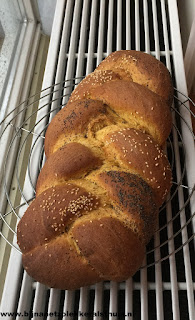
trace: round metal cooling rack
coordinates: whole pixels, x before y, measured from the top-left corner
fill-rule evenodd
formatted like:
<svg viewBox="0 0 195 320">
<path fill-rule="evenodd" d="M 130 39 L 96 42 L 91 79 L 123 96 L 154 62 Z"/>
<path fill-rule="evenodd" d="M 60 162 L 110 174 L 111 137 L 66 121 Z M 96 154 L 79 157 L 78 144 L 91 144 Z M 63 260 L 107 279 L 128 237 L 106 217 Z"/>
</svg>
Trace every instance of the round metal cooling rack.
<svg viewBox="0 0 195 320">
<path fill-rule="evenodd" d="M 43 164 L 44 158 L 44 135 L 51 117 L 65 105 L 71 92 L 83 77 L 68 80 L 56 84 L 39 92 L 13 109 L 3 120 L 0 124 L 3 128 L 0 136 L 0 140 L 3 139 L 7 131 L 12 127 L 14 131 L 11 141 L 7 150 L 3 171 L 4 194 L 6 197 L 9 209 L 4 213 L 0 213 L 0 222 L 7 226 L 12 236 L 16 236 L 16 225 L 24 211 L 23 210 L 21 215 L 21 209 L 25 207 L 35 198 L 35 186 L 36 182 L 33 176 L 37 176 Z M 142 268 L 149 267 L 167 259 L 172 255 L 178 252 L 194 238 L 192 225 L 195 213 L 190 213 L 190 201 L 195 189 L 195 185 L 190 188 L 187 184 L 185 161 L 185 147 L 182 136 L 181 129 L 182 121 L 193 137 L 195 137 L 191 128 L 182 115 L 181 108 L 185 108 L 195 119 L 195 116 L 189 107 L 189 102 L 195 106 L 195 104 L 191 99 L 175 89 L 174 102 L 171 110 L 174 114 L 173 129 L 167 141 L 167 155 L 172 168 L 173 176 L 173 183 L 171 191 L 165 203 L 160 209 L 158 229 L 147 247 L 146 263 Z M 14 174 L 17 182 L 16 191 L 20 194 L 20 199 L 18 203 L 12 203 L 8 180 L 9 175 L 8 162 L 14 143 L 18 143 L 18 151 L 15 162 L 16 164 Z M 28 158 L 26 162 L 26 171 L 30 182 L 31 190 L 31 197 L 26 197 L 23 185 L 23 181 L 20 176 L 19 164 L 27 144 L 31 144 L 28 154 Z M 32 163 L 32 155 L 40 141 L 42 144 L 41 150 L 37 165 L 38 169 L 35 175 Z M 45 113 L 38 122 L 34 121 L 30 128 L 26 130 L 26 124 L 36 118 L 36 113 L 41 110 Z M 21 253 L 16 243 L 6 237 L 1 230 L 0 235 L 14 248 Z M 176 148 L 180 155 L 180 163 L 181 169 L 180 174 L 178 177 L 176 168 L 178 160 L 175 156 Z M 7 222 L 7 217 L 11 215 L 14 217 L 16 222 L 14 226 Z M 23 113 L 27 115 L 18 126 L 16 123 L 19 117 L 22 117 Z M 40 132 L 36 133 L 36 129 L 43 120 L 44 124 Z M 179 198 L 182 190 L 183 203 L 179 205 Z M 174 232 L 170 235 L 167 231 L 170 225 Z M 183 233 L 187 228 L 187 239 L 183 237 Z M 173 249 L 170 253 L 169 243 L 172 242 Z M 183 217 L 185 223 L 181 223 L 181 214 Z M 42 103 L 43 99 L 47 99 L 47 103 Z M 26 114 L 30 111 L 30 115 Z M 36 108 L 33 107 L 37 104 Z"/>
</svg>

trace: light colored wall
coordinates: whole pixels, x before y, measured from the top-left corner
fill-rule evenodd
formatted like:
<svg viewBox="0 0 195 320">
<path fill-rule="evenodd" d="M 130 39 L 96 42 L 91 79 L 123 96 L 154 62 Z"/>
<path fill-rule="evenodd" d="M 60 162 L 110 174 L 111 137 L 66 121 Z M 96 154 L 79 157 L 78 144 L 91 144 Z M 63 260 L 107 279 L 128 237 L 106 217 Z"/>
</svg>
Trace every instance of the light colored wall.
<svg viewBox="0 0 195 320">
<path fill-rule="evenodd" d="M 56 5 L 56 0 L 37 0 L 37 4 L 38 4 L 40 18 L 42 26 L 43 33 L 46 35 L 50 36 L 51 34 L 52 25 L 54 16 L 54 13 Z"/>
<path fill-rule="evenodd" d="M 15 45 L 18 32 L 18 31 L 20 27 L 20 17 L 18 13 L 18 11 L 12 0 L 0 0 L 0 22 L 1 20 L 0 29 L 0 98 L 5 86 L 5 82 L 12 55 Z M 1 109 L 1 104 L 0 107 Z"/>
<path fill-rule="evenodd" d="M 186 49 L 188 39 L 190 32 L 193 20 L 195 16 L 195 0 L 177 0 L 178 4 L 179 16 L 181 29 L 181 33 L 182 39 L 183 48 L 184 54 Z"/>
<path fill-rule="evenodd" d="M 190 33 L 192 24 L 194 19 L 195 19 L 195 0 L 177 0 L 178 4 L 179 17 L 180 21 L 181 35 L 182 39 L 183 51 L 185 57 L 185 55 L 186 49 Z M 194 78 L 192 89 L 191 91 L 194 93 L 195 93 L 195 80 Z M 193 68 L 195 68 L 195 60 L 192 67 Z M 195 44 L 195 38 L 194 40 L 194 46 Z"/>
</svg>

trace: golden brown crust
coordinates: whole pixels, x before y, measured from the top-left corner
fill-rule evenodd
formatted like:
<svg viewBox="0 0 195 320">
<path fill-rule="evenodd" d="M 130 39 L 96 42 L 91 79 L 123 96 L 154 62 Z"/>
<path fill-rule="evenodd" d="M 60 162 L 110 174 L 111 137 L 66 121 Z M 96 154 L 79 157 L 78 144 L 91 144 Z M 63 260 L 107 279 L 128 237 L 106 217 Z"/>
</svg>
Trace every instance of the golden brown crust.
<svg viewBox="0 0 195 320">
<path fill-rule="evenodd" d="M 76 88 L 72 93 L 70 97 L 69 102 L 72 102 L 78 100 L 84 99 L 88 99 L 88 97 L 90 94 L 91 89 L 96 87 L 106 82 L 115 81 L 115 80 L 119 80 L 122 78 L 117 74 L 110 70 L 95 70 L 95 71 L 91 73 L 87 76 L 80 82 Z"/>
<path fill-rule="evenodd" d="M 144 246 L 140 241 L 136 234 L 126 227 L 124 227 L 124 224 L 111 215 L 110 217 L 102 217 L 101 220 L 96 219 L 85 221 L 82 223 L 76 223 L 72 232 L 72 234 L 77 240 L 78 247 L 84 256 L 88 259 L 90 264 L 103 275 L 105 279 L 115 281 L 124 281 L 140 267 L 144 257 L 145 250 Z M 136 252 L 134 249 L 136 245 Z"/>
<path fill-rule="evenodd" d="M 101 100 L 105 104 L 106 104 L 117 113 L 120 117 L 124 119 L 133 127 L 137 129 L 141 128 L 147 132 L 153 137 L 155 141 L 162 145 L 164 144 L 170 133 L 172 126 L 172 121 L 171 112 L 169 107 L 164 101 L 164 100 L 154 93 L 146 88 L 136 83 L 126 81 L 122 80 L 117 80 L 109 83 L 105 83 L 100 86 L 96 88 L 91 90 L 90 97 L 92 99 Z M 162 112 L 163 114 L 163 122 L 162 119 Z"/>
<path fill-rule="evenodd" d="M 36 280 L 48 286 L 61 289 L 76 289 L 81 286 L 90 285 L 103 280 L 123 281 L 134 274 L 141 265 L 145 252 L 145 247 L 155 231 L 158 217 L 158 206 L 162 203 L 170 188 L 171 175 L 168 161 L 161 149 L 171 130 L 171 118 L 170 105 L 172 98 L 172 88 L 169 73 L 161 63 L 146 54 L 130 51 L 121 51 L 113 54 L 99 65 L 97 70 L 80 83 L 73 93 L 69 102 L 53 119 L 47 129 L 45 140 L 45 151 L 47 159 L 40 173 L 36 188 L 36 198 L 30 205 L 18 225 L 17 232 L 18 244 L 23 254 L 23 264 L 28 273 Z"/>
<path fill-rule="evenodd" d="M 84 135 L 88 124 L 92 119 L 100 115 L 105 113 L 105 106 L 100 101 L 90 100 L 84 100 L 82 101 L 78 101 L 74 103 L 69 104 L 58 112 L 48 127 L 46 132 L 45 139 L 45 152 L 47 159 L 53 152 L 52 148 L 57 140 L 61 136 L 66 136 L 68 141 L 69 135 L 77 135 L 81 133 Z"/>
<path fill-rule="evenodd" d="M 78 288 L 84 286 L 101 281 L 102 279 L 93 268 L 89 264 L 75 249 L 74 243 L 70 241 L 66 234 L 65 234 L 58 238 L 53 241 L 49 242 L 47 246 L 37 246 L 34 250 L 27 253 L 23 255 L 23 265 L 29 275 L 38 281 L 50 287 L 62 289 L 68 288 L 69 290 L 73 290 Z"/>
<path fill-rule="evenodd" d="M 68 228 L 73 221 L 87 212 L 97 208 L 100 204 L 99 199 L 95 196 L 92 195 L 84 189 L 72 183 L 66 183 L 48 189 L 39 195 L 31 204 L 28 208 L 25 214 L 18 224 L 17 231 L 18 235 L 17 237 L 19 246 L 24 253 L 30 251 L 36 247 L 47 243 L 58 236 Z"/>
<path fill-rule="evenodd" d="M 133 173 L 137 174 L 150 185 L 154 192 L 157 204 L 161 206 L 170 190 L 172 178 L 170 165 L 166 156 L 158 144 L 147 134 L 135 129 L 130 128 L 126 128 L 116 132 L 112 132 L 104 137 L 105 149 L 107 155 L 112 154 L 113 157 L 118 160 L 120 166 L 129 169 Z"/>
<path fill-rule="evenodd" d="M 110 171 L 99 174 L 98 178 L 97 178 L 101 186 L 105 188 L 109 192 L 109 197 L 113 200 L 114 206 L 116 211 L 123 215 L 126 221 L 133 220 L 137 228 L 136 233 L 138 229 L 138 233 L 142 236 L 140 238 L 147 244 L 151 238 L 154 233 L 156 226 L 156 221 L 158 212 L 154 196 L 152 190 L 146 182 L 136 175 L 131 174 L 126 172 L 118 171 Z"/>
<path fill-rule="evenodd" d="M 52 120 L 47 130 L 45 140 L 45 151 L 47 158 L 60 147 L 69 142 L 76 141 L 83 143 L 87 142 L 84 141 L 94 129 L 94 123 L 101 123 L 105 126 L 108 125 L 124 122 L 130 127 L 143 130 L 150 134 L 159 145 L 163 145 L 170 133 L 172 126 L 172 119 L 171 112 L 168 105 L 157 95 L 146 88 L 135 83 L 122 80 L 116 80 L 111 82 L 107 82 L 91 90 L 90 95 L 90 99 L 71 102 L 56 115 Z M 162 111 L 164 120 L 162 122 Z M 95 142 L 94 140 L 91 144 L 92 146 Z"/>
<path fill-rule="evenodd" d="M 84 177 L 90 170 L 95 169 L 102 164 L 102 161 L 93 154 L 90 149 L 79 143 L 69 143 L 56 151 L 55 153 L 50 156 L 44 165 L 40 173 L 37 181 L 36 190 L 36 195 L 38 195 L 48 188 L 53 185 L 59 184 L 60 181 L 65 182 L 66 180 L 80 178 Z"/>
<path fill-rule="evenodd" d="M 101 213 L 105 210 L 100 207 L 100 202 L 97 197 L 76 185 L 68 183 L 48 189 L 35 198 L 27 210 L 24 216 L 19 222 L 17 231 L 18 237 L 18 243 L 23 253 L 23 264 L 28 273 L 38 281 L 52 287 L 64 289 L 75 289 L 82 285 L 88 285 L 103 279 L 107 279 L 119 281 L 126 279 L 134 273 L 141 264 L 145 250 L 145 244 L 140 239 L 140 235 L 132 229 L 132 225 L 136 219 L 139 219 L 140 212 L 133 210 L 129 212 L 129 217 L 123 214 L 123 209 L 120 213 L 118 217 L 114 210 L 108 206 L 106 215 Z M 134 194 L 138 190 L 140 196 L 150 199 L 150 191 L 148 186 L 142 193 L 140 179 L 136 178 L 138 183 L 133 186 Z M 101 261 L 100 251 L 103 246 L 97 243 L 101 237 L 109 245 L 101 255 L 108 260 Z M 132 249 L 136 245 L 139 250 L 138 257 Z M 113 188 L 113 178 L 105 189 Z M 104 271 L 106 265 L 110 263 L 110 267 L 106 273 Z M 140 197 L 137 201 L 137 205 L 143 206 Z M 125 257 L 122 266 L 120 260 L 124 253 Z M 95 256 L 91 256 L 90 253 L 97 248 Z M 80 269 L 79 278 L 74 276 L 74 272 L 78 273 Z M 112 264 L 109 260 L 112 252 Z M 132 181 L 133 177 L 129 177 L 128 182 Z M 91 235 L 100 228 L 97 234 Z M 105 235 L 109 230 L 113 230 L 109 234 Z M 89 243 L 91 246 L 91 252 L 89 249 Z M 64 269 L 65 275 L 61 274 Z M 54 267 L 57 261 L 57 268 Z M 88 229 L 91 224 L 91 230 Z M 98 263 L 98 254 L 100 258 Z M 84 276 L 88 273 L 88 277 Z M 120 239 L 120 246 L 118 242 Z"/>
<path fill-rule="evenodd" d="M 167 101 L 170 106 L 173 100 L 173 88 L 171 78 L 168 70 L 163 63 L 156 59 L 152 56 L 146 53 L 141 52 L 133 50 L 122 50 L 120 51 L 116 51 L 111 54 L 100 63 L 96 70 L 111 70 L 114 72 L 119 74 L 122 78 L 122 79 L 131 80 L 143 86 L 145 86 L 152 91 L 156 93 Z M 123 74 L 125 70 L 125 75 Z"/>
</svg>

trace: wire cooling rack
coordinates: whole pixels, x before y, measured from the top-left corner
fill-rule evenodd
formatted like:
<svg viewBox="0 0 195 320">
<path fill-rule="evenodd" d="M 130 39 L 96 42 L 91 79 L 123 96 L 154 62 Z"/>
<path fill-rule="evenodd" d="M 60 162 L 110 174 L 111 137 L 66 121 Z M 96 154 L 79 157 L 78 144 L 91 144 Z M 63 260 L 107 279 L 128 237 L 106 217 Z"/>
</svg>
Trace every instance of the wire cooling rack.
<svg viewBox="0 0 195 320">
<path fill-rule="evenodd" d="M 9 229 L 11 236 L 7 237 L 1 228 L 0 235 L 14 248 L 21 253 L 16 243 L 12 241 L 16 233 L 16 226 L 21 217 L 19 212 L 21 208 L 29 204 L 35 198 L 35 190 L 34 173 L 32 167 L 32 153 L 41 139 L 42 145 L 42 150 L 40 154 L 38 166 L 38 171 L 40 171 L 44 161 L 44 135 L 52 115 L 65 106 L 69 96 L 72 91 L 81 78 L 74 78 L 54 85 L 36 94 L 13 109 L 3 120 L 0 124 L 2 128 L 0 138 L 0 143 L 4 138 L 5 134 L 12 128 L 13 132 L 7 151 L 3 167 L 3 177 L 2 182 L 4 190 L 3 192 L 7 202 L 7 208 L 5 212 L 0 212 L 0 222 Z M 146 258 L 142 268 L 154 266 L 158 262 L 166 260 L 172 255 L 176 254 L 194 238 L 193 221 L 195 214 L 191 209 L 190 202 L 195 189 L 195 185 L 189 187 L 187 183 L 185 153 L 186 147 L 184 144 L 182 136 L 182 122 L 186 126 L 193 138 L 195 137 L 193 131 L 190 126 L 182 115 L 182 109 L 190 113 L 191 117 L 195 117 L 189 106 L 189 102 L 195 107 L 195 103 L 191 99 L 175 89 L 174 102 L 172 106 L 173 122 L 173 129 L 167 141 L 166 151 L 172 168 L 173 176 L 173 183 L 171 191 L 162 207 L 160 208 L 159 221 L 159 225 L 153 238 L 147 246 Z M 13 202 L 10 196 L 10 186 L 8 183 L 10 173 L 7 164 L 13 147 L 16 142 L 18 143 L 18 149 L 15 160 L 15 165 L 14 176 L 17 182 L 16 191 L 19 193 L 18 202 Z M 32 191 L 33 197 L 26 196 L 23 184 L 24 180 L 21 176 L 19 166 L 23 152 L 27 144 L 30 145 L 23 169 L 28 176 Z M 179 182 L 176 172 L 176 160 L 174 137 L 177 137 L 177 144 L 179 149 L 181 172 Z M 46 124 L 41 132 L 35 132 L 38 124 L 47 118 Z M 40 121 L 36 122 L 36 114 L 40 109 L 45 110 L 44 115 Z M 182 191 L 184 199 L 183 205 L 179 205 L 179 194 Z M 48 97 L 49 103 L 40 105 L 40 100 Z M 7 217 L 11 215 L 15 218 L 15 223 L 8 222 Z M 182 232 L 187 230 L 187 238 L 185 242 L 182 237 Z M 23 119 L 19 125 L 17 125 L 17 119 L 22 115 Z M 181 214 L 185 216 L 185 223 L 181 224 Z M 27 122 L 31 121 L 31 127 L 27 129 Z M 171 235 L 168 231 L 170 225 L 173 231 Z M 53 102 L 58 107 L 51 108 Z M 172 241 L 172 251 L 169 246 Z M 34 143 L 31 142 L 34 135 Z M 154 253 L 158 251 L 158 256 Z M 27 114 L 30 109 L 30 115 Z M 169 211 L 169 216 L 166 212 Z"/>
</svg>

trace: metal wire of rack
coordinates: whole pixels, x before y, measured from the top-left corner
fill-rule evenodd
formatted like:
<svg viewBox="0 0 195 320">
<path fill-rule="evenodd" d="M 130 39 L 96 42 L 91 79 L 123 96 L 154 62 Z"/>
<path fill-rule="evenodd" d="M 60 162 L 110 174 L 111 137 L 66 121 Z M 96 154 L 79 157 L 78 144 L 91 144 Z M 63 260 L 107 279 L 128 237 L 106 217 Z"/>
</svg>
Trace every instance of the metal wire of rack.
<svg viewBox="0 0 195 320">
<path fill-rule="evenodd" d="M 31 169 L 31 157 L 36 145 L 40 139 L 44 141 L 44 135 L 49 123 L 49 117 L 51 113 L 55 113 L 65 106 L 62 102 L 64 97 L 68 98 L 71 92 L 82 78 L 76 78 L 55 84 L 51 87 L 45 89 L 24 101 L 13 109 L 2 121 L 0 124 L 2 128 L 0 136 L 0 142 L 5 133 L 11 126 L 14 130 L 7 152 L 3 169 L 3 180 L 4 190 L 9 208 L 5 213 L 0 212 L 0 222 L 4 223 L 12 234 L 12 239 L 16 234 L 17 223 L 21 217 L 18 210 L 31 202 L 35 197 L 35 184 L 32 178 L 33 173 Z M 141 268 L 148 268 L 162 261 L 166 260 L 172 255 L 178 252 L 193 239 L 195 235 L 192 226 L 195 213 L 190 211 L 190 202 L 195 190 L 195 184 L 191 187 L 188 186 L 186 174 L 185 157 L 185 146 L 183 142 L 181 128 L 181 123 L 183 120 L 194 139 L 195 136 L 190 126 L 183 117 L 181 113 L 181 108 L 185 108 L 190 113 L 192 117 L 195 117 L 188 104 L 190 101 L 195 107 L 195 103 L 191 99 L 175 89 L 174 102 L 172 106 L 172 111 L 174 115 L 173 132 L 174 130 L 179 142 L 179 147 L 182 151 L 182 159 L 181 178 L 177 181 L 175 170 L 175 161 L 173 139 L 173 134 L 171 133 L 167 141 L 167 153 L 173 174 L 173 182 L 171 191 L 164 204 L 160 209 L 159 220 L 159 226 L 156 232 L 160 233 L 160 243 L 155 245 L 153 238 L 147 246 L 146 258 L 146 262 Z M 20 195 L 20 202 L 17 204 L 13 204 L 10 198 L 10 192 L 7 181 L 9 173 L 7 169 L 7 159 L 9 158 L 12 147 L 16 140 L 20 140 L 25 132 L 25 137 L 20 145 L 16 159 L 15 174 L 17 182 L 17 188 Z M 44 117 L 38 121 L 48 119 L 47 124 L 41 132 L 37 133 L 34 131 L 39 123 L 35 122 L 30 129 L 26 129 L 25 125 L 27 121 L 36 116 L 38 110 L 48 107 L 48 103 L 34 109 L 33 106 L 41 100 L 51 95 L 49 103 L 58 102 L 58 107 L 45 112 Z M 29 150 L 26 169 L 28 173 L 29 179 L 34 196 L 29 198 L 25 194 L 19 171 L 19 164 L 21 155 L 27 143 L 32 140 L 32 136 L 36 137 Z M 26 112 L 28 108 L 33 108 L 31 113 L 18 127 L 16 124 L 17 117 L 21 114 Z M 181 187 L 184 193 L 184 203 L 180 209 L 177 204 L 178 198 L 178 192 Z M 177 240 L 185 228 L 187 228 L 188 234 L 188 239 L 183 243 Z M 169 204 L 174 208 L 171 219 L 167 220 L 165 213 L 166 209 Z M 21 254 L 19 248 L 3 234 L 2 230 L 0 230 L 0 235 L 15 249 Z M 39 158 L 39 172 L 44 162 L 44 142 L 43 144 L 42 151 Z M 6 217 L 10 215 L 15 216 L 15 223 L 13 227 L 6 221 Z M 170 223 L 174 228 L 174 234 L 170 237 L 167 236 L 167 228 Z M 174 251 L 168 252 L 166 248 L 170 241 L 174 241 Z M 180 226 L 180 215 L 183 211 L 186 217 L 186 223 Z M 160 250 L 160 258 L 156 260 L 154 254 L 156 249 Z M 184 102 L 178 98 L 178 94 L 184 98 Z M 68 90 L 67 94 L 62 94 L 64 89 Z M 46 92 L 50 89 L 49 93 Z"/>
</svg>

